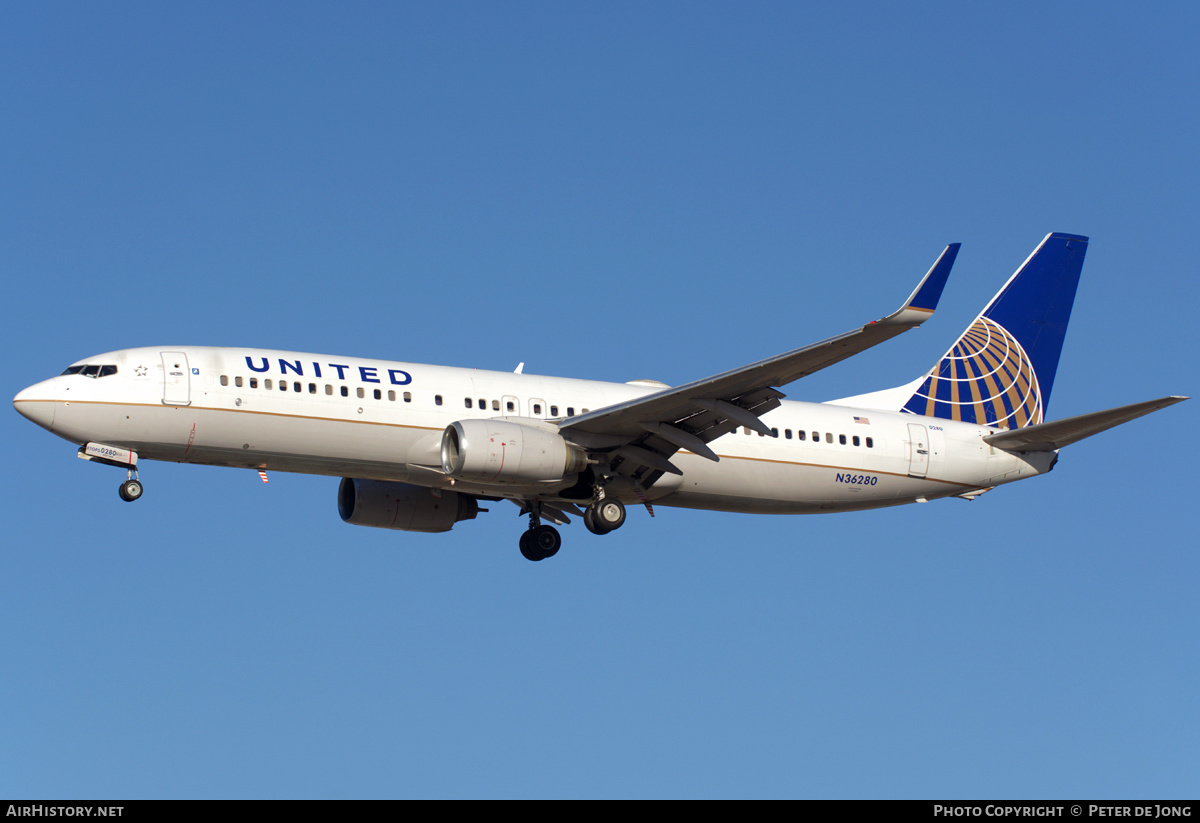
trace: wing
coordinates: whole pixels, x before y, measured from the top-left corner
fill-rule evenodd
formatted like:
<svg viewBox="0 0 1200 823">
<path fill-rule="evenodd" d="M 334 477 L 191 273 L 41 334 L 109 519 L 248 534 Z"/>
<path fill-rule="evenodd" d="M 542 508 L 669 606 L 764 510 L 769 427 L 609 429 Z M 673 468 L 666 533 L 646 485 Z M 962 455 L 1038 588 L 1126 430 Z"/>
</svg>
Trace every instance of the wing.
<svg viewBox="0 0 1200 823">
<path fill-rule="evenodd" d="M 563 435 L 593 452 L 610 452 L 612 470 L 629 477 L 646 489 L 664 472 L 681 473 L 668 458 L 682 447 L 713 461 L 719 458 L 706 444 L 741 425 L 769 436 L 770 431 L 759 417 L 779 406 L 783 394 L 777 388 L 827 367 L 915 327 L 932 316 L 961 244 L 949 244 L 904 304 L 892 314 L 854 330 L 808 346 L 697 381 L 569 418 L 560 425 Z"/>
</svg>

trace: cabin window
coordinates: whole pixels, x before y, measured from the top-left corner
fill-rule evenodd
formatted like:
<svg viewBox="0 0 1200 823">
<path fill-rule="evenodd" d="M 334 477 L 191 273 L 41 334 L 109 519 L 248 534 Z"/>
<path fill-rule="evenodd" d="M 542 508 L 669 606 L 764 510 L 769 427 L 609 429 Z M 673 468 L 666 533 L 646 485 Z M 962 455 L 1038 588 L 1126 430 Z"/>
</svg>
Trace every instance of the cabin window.
<svg viewBox="0 0 1200 823">
<path fill-rule="evenodd" d="M 774 439 L 779 437 L 779 432 L 777 428 L 772 428 L 771 431 L 771 435 Z"/>
<path fill-rule="evenodd" d="M 743 430 L 744 434 L 748 436 L 752 434 L 751 430 L 748 428 L 743 428 Z"/>
<path fill-rule="evenodd" d="M 500 407 L 499 400 L 493 399 L 492 402 L 492 411 L 499 411 Z"/>
<path fill-rule="evenodd" d="M 264 389 L 269 390 L 273 388 L 273 383 L 272 379 L 268 378 L 264 380 Z"/>
<path fill-rule="evenodd" d="M 308 390 L 310 394 L 317 394 L 317 384 L 311 382 L 308 386 Z"/>
<path fill-rule="evenodd" d="M 797 430 L 797 439 L 800 441 L 806 441 L 806 432 L 803 430 Z"/>
<path fill-rule="evenodd" d="M 396 394 L 394 390 L 388 390 L 388 401 L 396 401 Z"/>
<path fill-rule="evenodd" d="M 403 399 L 405 403 L 411 402 L 412 398 L 411 392 L 407 391 L 403 393 Z"/>
<path fill-rule="evenodd" d="M 508 412 L 513 412 L 515 409 L 515 404 L 511 401 L 506 401 L 506 408 Z"/>
<path fill-rule="evenodd" d="M 334 394 L 333 387 L 331 384 L 325 384 L 325 393 L 327 396 L 331 396 Z"/>
<path fill-rule="evenodd" d="M 826 440 L 826 443 L 831 444 L 833 443 L 833 437 L 832 433 L 827 432 L 825 436 Z"/>
<path fill-rule="evenodd" d="M 288 389 L 286 381 L 282 380 L 279 383 L 279 390 L 282 392 L 286 392 Z"/>
<path fill-rule="evenodd" d="M 566 413 L 567 412 L 568 417 L 574 416 L 575 412 L 573 407 L 567 407 Z"/>
<path fill-rule="evenodd" d="M 785 439 L 792 439 L 793 435 L 791 429 L 785 429 Z"/>
<path fill-rule="evenodd" d="M 363 399 L 365 396 L 365 392 L 363 387 L 358 387 L 356 390 L 356 394 L 358 399 Z"/>
<path fill-rule="evenodd" d="M 533 406 L 533 413 L 536 415 L 541 415 L 542 405 L 535 403 Z"/>
<path fill-rule="evenodd" d="M 873 438 L 869 437 L 865 437 L 865 444 L 867 448 L 873 448 Z"/>
<path fill-rule="evenodd" d="M 465 407 L 465 408 L 470 409 L 472 408 L 472 399 L 468 397 L 464 399 Z"/>
<path fill-rule="evenodd" d="M 820 432 L 813 431 L 811 436 L 812 442 L 816 443 L 820 443 Z"/>
<path fill-rule="evenodd" d="M 236 387 L 243 387 L 243 378 L 240 376 L 235 376 L 234 381 Z"/>
<path fill-rule="evenodd" d="M 558 418 L 558 407 L 553 404 L 550 408 L 550 416 L 554 418 Z"/>
<path fill-rule="evenodd" d="M 443 399 L 440 394 L 435 396 L 435 405 L 439 406 L 443 405 Z"/>
<path fill-rule="evenodd" d="M 860 440 L 859 436 L 853 436 L 852 439 L 852 445 L 856 447 L 860 446 Z"/>
<path fill-rule="evenodd" d="M 481 410 L 486 410 L 487 406 L 487 401 L 481 397 L 478 401 L 478 408 Z"/>
<path fill-rule="evenodd" d="M 258 379 L 255 377 L 251 377 L 249 380 L 249 387 L 253 389 L 258 389 Z"/>
<path fill-rule="evenodd" d="M 839 443 L 844 446 L 847 445 L 847 437 L 843 434 L 844 435 L 839 435 Z"/>
<path fill-rule="evenodd" d="M 348 387 L 343 384 L 340 388 L 340 393 L 342 397 L 349 397 L 349 392 Z"/>
<path fill-rule="evenodd" d="M 302 384 L 298 381 L 293 382 L 293 390 L 298 393 L 302 392 Z"/>
<path fill-rule="evenodd" d="M 374 399 L 378 400 L 382 400 L 382 390 L 377 388 L 373 390 Z"/>
<path fill-rule="evenodd" d="M 228 376 L 226 375 L 220 375 L 220 386 L 229 386 Z"/>
</svg>

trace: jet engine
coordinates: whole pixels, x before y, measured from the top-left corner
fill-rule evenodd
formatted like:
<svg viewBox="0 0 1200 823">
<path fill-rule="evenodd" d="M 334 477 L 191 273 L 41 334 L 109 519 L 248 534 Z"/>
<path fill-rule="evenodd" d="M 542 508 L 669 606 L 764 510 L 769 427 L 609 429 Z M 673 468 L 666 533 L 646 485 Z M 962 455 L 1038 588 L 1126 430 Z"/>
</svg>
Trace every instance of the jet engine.
<svg viewBox="0 0 1200 823">
<path fill-rule="evenodd" d="M 453 491 L 441 491 L 405 483 L 343 478 L 338 491 L 338 508 L 341 518 L 348 524 L 391 529 L 435 533 L 449 531 L 456 522 L 475 518 L 479 510 L 476 498 Z"/>
<path fill-rule="evenodd" d="M 557 431 L 501 419 L 472 419 L 454 422 L 444 430 L 441 446 L 442 468 L 448 476 L 472 482 L 502 484 L 554 482 L 562 480 L 566 475 L 582 471 L 587 465 L 586 453 L 577 446 L 568 443 Z"/>
</svg>

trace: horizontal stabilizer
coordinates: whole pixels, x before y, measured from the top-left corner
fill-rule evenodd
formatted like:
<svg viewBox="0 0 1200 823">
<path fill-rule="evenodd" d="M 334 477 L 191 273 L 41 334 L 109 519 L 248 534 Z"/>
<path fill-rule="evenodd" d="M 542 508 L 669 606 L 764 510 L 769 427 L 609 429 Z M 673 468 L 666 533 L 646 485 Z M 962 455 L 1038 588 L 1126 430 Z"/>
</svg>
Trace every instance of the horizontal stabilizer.
<svg viewBox="0 0 1200 823">
<path fill-rule="evenodd" d="M 989 444 L 1008 451 L 1049 451 L 1058 449 L 1113 427 L 1187 399 L 1181 395 L 1162 398 L 1058 420 L 985 436 L 983 440 Z"/>
</svg>

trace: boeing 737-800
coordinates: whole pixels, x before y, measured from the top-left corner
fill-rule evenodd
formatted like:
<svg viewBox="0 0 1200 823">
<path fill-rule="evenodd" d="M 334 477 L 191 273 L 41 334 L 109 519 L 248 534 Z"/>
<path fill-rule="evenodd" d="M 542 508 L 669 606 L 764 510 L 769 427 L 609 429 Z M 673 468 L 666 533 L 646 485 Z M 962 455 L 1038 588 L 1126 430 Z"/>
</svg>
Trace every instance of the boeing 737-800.
<svg viewBox="0 0 1200 823">
<path fill-rule="evenodd" d="M 512 373 L 253 349 L 176 346 L 128 349 L 87 358 L 16 395 L 14 407 L 28 419 L 79 446 L 78 456 L 127 470 L 119 495 L 128 502 L 142 497 L 139 458 L 222 466 L 342 477 L 337 498 L 340 515 L 348 524 L 439 533 L 480 512 L 480 501 L 512 500 L 530 520 L 519 542 L 523 556 L 538 561 L 557 553 L 562 540 L 555 526 L 579 517 L 593 534 L 611 533 L 624 523 L 627 505 L 671 506 L 753 513 L 820 513 L 858 510 L 951 497 L 972 499 L 996 486 L 1051 471 L 1061 447 L 1187 398 L 1173 396 L 1052 422 L 1044 419 L 1088 241 L 1085 237 L 1056 233 L 1047 236 L 938 363 L 921 378 L 897 388 L 824 403 L 786 401 L 779 388 L 919 325 L 934 312 L 959 248 L 948 246 L 900 309 L 882 319 L 815 344 L 678 387 L 647 381 L 617 384 Z"/>
</svg>

